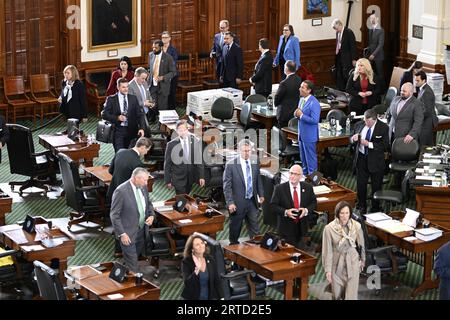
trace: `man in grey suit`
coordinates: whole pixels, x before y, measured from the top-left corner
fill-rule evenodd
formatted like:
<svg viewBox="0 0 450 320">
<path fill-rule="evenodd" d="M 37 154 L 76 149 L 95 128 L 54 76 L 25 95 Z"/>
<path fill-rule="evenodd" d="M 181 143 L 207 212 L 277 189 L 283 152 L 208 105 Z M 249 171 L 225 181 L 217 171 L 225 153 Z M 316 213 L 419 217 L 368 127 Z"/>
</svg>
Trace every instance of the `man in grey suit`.
<svg viewBox="0 0 450 320">
<path fill-rule="evenodd" d="M 176 126 L 178 136 L 167 144 L 164 166 L 164 179 L 165 183 L 169 189 L 175 188 L 176 194 L 189 194 L 191 190 L 193 183 L 196 182 L 203 188 L 205 184 L 204 173 L 204 167 L 202 159 L 203 154 L 201 141 L 189 132 L 186 120 L 180 120 Z"/>
<path fill-rule="evenodd" d="M 380 91 L 383 92 L 384 90 L 384 74 L 383 67 L 384 53 L 384 49 L 385 33 L 383 28 L 379 24 L 379 18 L 374 14 L 372 14 L 369 19 L 370 19 L 371 28 L 369 30 L 368 44 L 366 56 L 372 62 L 375 67 L 375 71 L 379 79 Z"/>
<path fill-rule="evenodd" d="M 252 141 L 245 139 L 239 142 L 238 147 L 240 155 L 226 164 L 223 176 L 223 187 L 226 204 L 230 215 L 230 225 L 229 236 L 230 244 L 238 244 L 243 220 L 245 219 L 248 227 L 250 238 L 260 233 L 258 222 L 258 201 L 261 205 L 264 201 L 264 192 L 260 175 L 260 168 L 255 158 L 249 159 L 252 152 Z"/>
<path fill-rule="evenodd" d="M 394 98 L 390 106 L 389 113 L 390 113 L 389 132 L 390 141 L 392 142 L 395 138 L 404 138 L 404 143 L 409 143 L 413 140 L 419 140 L 424 115 L 422 105 L 423 104 L 413 96 L 413 85 L 407 81 L 401 88 L 401 96 Z"/>
<path fill-rule="evenodd" d="M 145 245 L 145 234 L 146 226 L 151 226 L 154 220 L 155 214 L 153 210 L 153 206 L 149 198 L 147 187 L 147 182 L 149 178 L 149 174 L 147 170 L 143 168 L 136 168 L 132 174 L 131 179 L 120 185 L 114 192 L 111 205 L 110 216 L 115 233 L 120 239 L 125 264 L 128 269 L 134 272 L 139 272 L 138 261 L 139 255 L 144 251 Z"/>
<path fill-rule="evenodd" d="M 149 87 L 147 81 L 148 76 L 148 72 L 144 67 L 139 67 L 135 70 L 134 79 L 129 82 L 129 93 L 136 96 L 139 104 L 143 109 L 147 118 L 151 123 L 156 119 L 155 108 L 155 104 L 150 94 Z"/>
<path fill-rule="evenodd" d="M 153 42 L 153 47 L 152 51 L 149 55 L 149 70 L 150 76 L 148 80 L 151 95 L 156 103 L 157 110 L 168 110 L 168 98 L 170 91 L 171 80 L 177 73 L 173 59 L 170 55 L 162 51 L 163 43 L 160 39 Z"/>
<path fill-rule="evenodd" d="M 424 117 L 421 131 L 419 141 L 421 146 L 431 146 L 435 144 L 433 140 L 433 128 L 438 125 L 438 120 L 435 109 L 435 95 L 431 87 L 427 83 L 427 76 L 424 71 L 420 71 L 415 74 L 415 85 L 418 90 L 418 100 L 422 102 L 424 111 Z"/>
</svg>

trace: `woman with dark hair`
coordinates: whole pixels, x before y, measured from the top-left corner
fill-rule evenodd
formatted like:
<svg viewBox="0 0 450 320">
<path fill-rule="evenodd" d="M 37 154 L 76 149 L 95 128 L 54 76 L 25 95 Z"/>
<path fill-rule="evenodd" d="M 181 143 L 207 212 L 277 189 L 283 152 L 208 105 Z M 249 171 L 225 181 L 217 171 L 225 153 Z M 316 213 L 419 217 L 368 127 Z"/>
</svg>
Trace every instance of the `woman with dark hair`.
<svg viewBox="0 0 450 320">
<path fill-rule="evenodd" d="M 64 68 L 64 79 L 62 82 L 62 87 L 61 94 L 58 100 L 60 104 L 60 112 L 68 119 L 73 118 L 85 122 L 87 121 L 87 107 L 86 92 L 85 87 L 80 79 L 78 69 L 73 65 L 69 65 Z"/>
<path fill-rule="evenodd" d="M 108 86 L 106 93 L 107 96 L 113 95 L 117 93 L 117 80 L 120 78 L 125 78 L 130 82 L 134 77 L 134 70 L 132 66 L 132 63 L 129 57 L 125 56 L 124 56 L 119 60 L 119 64 L 117 69 L 112 73 L 109 85 Z"/>
<path fill-rule="evenodd" d="M 217 300 L 223 298 L 222 286 L 214 260 L 207 253 L 206 242 L 198 235 L 191 235 L 186 242 L 184 253 L 184 258 L 182 262 L 182 273 L 184 282 L 184 286 L 181 297 L 186 300 Z"/>
<path fill-rule="evenodd" d="M 161 39 L 163 43 L 163 51 L 171 56 L 173 59 L 176 71 L 176 75 L 172 78 L 170 85 L 170 91 L 168 99 L 168 105 L 169 109 L 175 109 L 176 105 L 176 92 L 178 81 L 178 74 L 177 65 L 178 57 L 178 53 L 176 49 L 171 43 L 171 36 L 169 32 L 167 31 L 163 31 L 162 34 Z"/>
<path fill-rule="evenodd" d="M 400 89 L 404 83 L 409 82 L 413 84 L 414 86 L 414 94 L 417 98 L 417 90 L 415 85 L 414 84 L 414 78 L 415 74 L 423 70 L 423 65 L 421 61 L 419 61 L 415 60 L 412 64 L 403 74 L 400 83 Z"/>
<path fill-rule="evenodd" d="M 286 24 L 283 27 L 283 33 L 280 37 L 277 53 L 274 60 L 273 65 L 274 67 L 279 66 L 281 76 L 281 80 L 285 80 L 286 76 L 284 72 L 284 65 L 286 61 L 291 60 L 295 62 L 297 71 L 300 67 L 300 43 L 298 38 L 294 34 L 294 30 L 292 25 Z"/>
<path fill-rule="evenodd" d="M 335 220 L 331 222 L 324 228 L 322 242 L 322 262 L 327 281 L 331 284 L 333 300 L 338 300 L 342 299 L 349 300 L 356 300 L 358 297 L 359 273 L 363 270 L 365 263 L 364 237 L 360 223 L 352 219 L 352 209 L 349 203 L 345 201 L 341 201 L 336 205 L 335 212 Z"/>
</svg>

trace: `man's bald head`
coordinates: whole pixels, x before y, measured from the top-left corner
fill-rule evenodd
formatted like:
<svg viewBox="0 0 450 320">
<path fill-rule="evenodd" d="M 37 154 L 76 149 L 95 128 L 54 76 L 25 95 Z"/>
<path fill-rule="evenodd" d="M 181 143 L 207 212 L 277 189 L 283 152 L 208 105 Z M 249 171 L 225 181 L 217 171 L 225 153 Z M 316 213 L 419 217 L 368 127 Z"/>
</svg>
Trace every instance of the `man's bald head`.
<svg viewBox="0 0 450 320">
<path fill-rule="evenodd" d="M 407 82 L 403 84 L 401 88 L 401 98 L 404 99 L 404 100 L 410 98 L 413 93 L 413 84 L 409 82 Z"/>
<path fill-rule="evenodd" d="M 296 186 L 299 182 L 302 176 L 303 170 L 302 172 L 302 167 L 298 165 L 294 165 L 290 168 L 289 173 L 289 177 L 290 183 L 294 186 Z"/>
</svg>

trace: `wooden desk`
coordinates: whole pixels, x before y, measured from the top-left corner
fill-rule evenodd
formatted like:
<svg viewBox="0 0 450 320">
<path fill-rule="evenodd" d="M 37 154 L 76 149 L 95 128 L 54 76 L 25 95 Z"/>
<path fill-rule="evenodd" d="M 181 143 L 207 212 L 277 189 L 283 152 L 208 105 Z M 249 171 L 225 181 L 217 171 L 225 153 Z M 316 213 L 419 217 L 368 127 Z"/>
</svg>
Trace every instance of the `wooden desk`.
<svg viewBox="0 0 450 320">
<path fill-rule="evenodd" d="M 5 219 L 6 213 L 10 213 L 12 210 L 12 198 L 10 197 L 0 189 L 0 226 L 2 226 L 6 224 L 6 217 Z"/>
<path fill-rule="evenodd" d="M 39 135 L 39 142 L 42 146 L 51 151 L 54 156 L 61 152 L 65 154 L 75 161 L 78 162 L 83 159 L 85 162 L 85 166 L 89 167 L 93 167 L 93 159 L 99 156 L 100 144 L 97 143 L 89 144 L 85 141 L 76 142 L 70 139 L 69 139 L 67 135 Z"/>
<path fill-rule="evenodd" d="M 443 230 L 443 236 L 432 241 L 426 242 L 419 240 L 415 240 L 414 242 L 410 242 L 404 239 L 406 237 L 412 235 L 412 232 L 404 232 L 392 234 L 386 231 L 366 223 L 368 232 L 375 235 L 388 244 L 393 245 L 413 253 L 423 253 L 424 255 L 423 278 L 421 284 L 412 291 L 412 297 L 416 296 L 421 292 L 430 289 L 438 288 L 439 283 L 439 279 L 432 279 L 433 259 L 433 253 L 439 248 L 450 240 L 450 230 L 441 226 L 432 223 L 432 225 L 430 226 Z M 395 218 L 402 219 L 405 213 L 401 212 L 391 212 L 391 216 Z M 420 223 L 416 228 L 421 228 Z"/>
<path fill-rule="evenodd" d="M 298 278 L 301 281 L 298 289 L 298 296 L 300 300 L 306 300 L 308 295 L 308 276 L 315 274 L 315 269 L 318 259 L 288 244 L 280 250 L 275 252 L 259 247 L 261 245 L 244 242 L 236 245 L 231 245 L 223 247 L 225 257 L 245 268 L 253 270 L 257 273 L 273 281 L 284 280 L 285 282 L 284 295 L 286 300 L 291 300 L 293 296 L 294 279 Z M 301 254 L 301 263 L 296 264 L 290 263 L 291 257 L 294 252 Z"/>
<path fill-rule="evenodd" d="M 341 201 L 348 201 L 353 208 L 356 201 L 357 196 L 356 192 L 341 185 L 333 181 L 332 180 L 329 184 L 325 179 L 321 182 L 332 190 L 327 193 L 317 194 L 317 206 L 316 211 L 320 211 L 327 212 L 328 216 L 328 221 L 334 220 L 334 211 L 337 204 Z"/>
<path fill-rule="evenodd" d="M 89 300 L 111 300 L 110 295 L 116 294 L 120 294 L 124 297 L 116 300 L 159 300 L 160 296 L 160 288 L 144 278 L 141 285 L 136 285 L 134 273 L 130 273 L 125 281 L 122 283 L 117 282 L 108 277 L 113 266 L 112 262 L 100 264 L 106 269 L 97 274 L 83 278 L 81 277 L 77 278 L 77 270 L 68 270 L 65 275 L 70 280 L 74 283 L 79 286 L 80 295 Z M 83 266 L 80 268 L 89 268 L 89 266 Z"/>
<path fill-rule="evenodd" d="M 431 221 L 444 227 L 450 229 L 450 187 L 442 187 L 420 186 L 415 186 L 416 194 L 416 210 L 422 213 L 426 219 Z"/>
<path fill-rule="evenodd" d="M 97 166 L 95 167 L 88 167 L 84 168 L 85 173 L 87 177 L 89 177 L 98 182 L 99 185 L 102 186 L 109 187 L 110 184 L 112 179 L 112 175 L 108 172 L 109 166 Z M 149 192 L 152 192 L 153 190 L 154 177 L 150 175 L 149 174 L 149 178 L 147 186 Z"/>
<path fill-rule="evenodd" d="M 50 265 L 52 259 L 58 259 L 60 271 L 59 274 L 61 280 L 64 281 L 64 273 L 63 271 L 67 269 L 67 258 L 74 255 L 76 242 L 70 234 L 54 226 L 51 230 L 48 230 L 47 220 L 40 217 L 36 217 L 36 228 L 40 232 L 28 233 L 23 230 L 21 225 L 15 224 L 0 227 L 0 242 L 4 245 L 12 249 L 17 250 L 22 252 L 22 257 L 31 263 L 36 259 L 48 265 Z M 54 239 L 59 239 L 65 241 L 61 244 L 52 248 L 48 248 L 41 244 L 40 240 L 42 235 L 50 237 Z"/>
<path fill-rule="evenodd" d="M 159 221 L 165 226 L 175 228 L 178 234 L 185 236 L 189 236 L 194 232 L 198 232 L 207 234 L 214 238 L 215 238 L 217 232 L 223 230 L 225 217 L 221 212 L 201 203 L 196 208 L 195 199 L 187 195 L 183 195 L 191 206 L 190 212 L 185 212 L 181 213 L 174 210 L 162 211 L 158 211 L 158 208 L 154 208 L 158 215 Z M 164 202 L 164 206 L 172 206 L 175 202 L 175 198 L 172 198 Z M 208 209 L 213 210 L 213 214 L 212 218 L 206 217 L 205 212 Z M 181 221 L 187 219 L 191 220 L 191 222 L 184 223 Z"/>
</svg>

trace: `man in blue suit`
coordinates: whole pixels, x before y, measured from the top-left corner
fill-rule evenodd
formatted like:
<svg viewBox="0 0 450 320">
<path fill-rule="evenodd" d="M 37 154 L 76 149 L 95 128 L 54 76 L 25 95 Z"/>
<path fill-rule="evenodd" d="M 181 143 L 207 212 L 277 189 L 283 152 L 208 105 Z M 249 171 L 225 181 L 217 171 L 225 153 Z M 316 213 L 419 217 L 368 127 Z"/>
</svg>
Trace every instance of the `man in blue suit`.
<svg viewBox="0 0 450 320">
<path fill-rule="evenodd" d="M 308 175 L 317 170 L 318 165 L 317 160 L 316 145 L 319 136 L 318 129 L 318 124 L 320 120 L 321 107 L 319 102 L 313 95 L 314 84 L 309 79 L 302 82 L 299 90 L 301 98 L 297 109 L 294 113 L 295 117 L 299 118 L 298 125 L 298 138 L 301 157 L 302 162 L 303 172 Z"/>
<path fill-rule="evenodd" d="M 223 187 L 226 204 L 229 212 L 230 222 L 229 239 L 231 244 L 239 244 L 238 240 L 241 230 L 243 221 L 245 218 L 248 228 L 250 237 L 258 235 L 260 231 L 258 223 L 258 212 L 259 214 L 258 203 L 264 203 L 264 194 L 259 165 L 255 159 L 249 159 L 252 152 L 252 142 L 247 139 L 243 139 L 238 145 L 240 155 L 226 164 L 223 176 Z"/>
<path fill-rule="evenodd" d="M 297 71 L 301 65 L 300 62 L 300 43 L 298 38 L 294 34 L 293 25 L 286 24 L 283 28 L 283 33 L 280 37 L 276 56 L 273 63 L 273 67 L 279 66 L 280 68 L 281 80 L 285 80 L 286 76 L 284 72 L 284 66 L 286 61 L 291 60 L 295 62 Z"/>
<path fill-rule="evenodd" d="M 437 254 L 435 259 L 434 270 L 436 274 L 440 279 L 440 285 L 439 289 L 440 295 L 440 300 L 450 300 L 450 242 L 448 242 L 444 245 L 438 249 Z"/>
<path fill-rule="evenodd" d="M 210 54 L 210 58 L 216 58 L 216 75 L 218 80 L 220 79 L 223 62 L 223 56 L 222 49 L 223 51 L 225 33 L 229 31 L 229 20 L 221 20 L 219 23 L 220 32 L 215 34 L 214 37 L 213 43 Z M 235 35 L 234 42 L 239 45 L 239 40 Z"/>
</svg>

